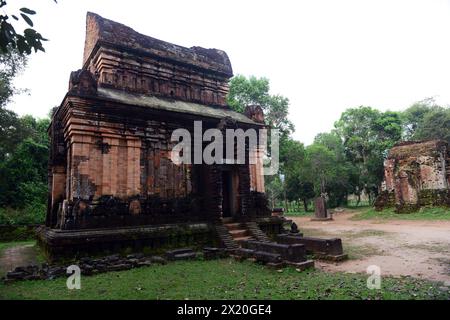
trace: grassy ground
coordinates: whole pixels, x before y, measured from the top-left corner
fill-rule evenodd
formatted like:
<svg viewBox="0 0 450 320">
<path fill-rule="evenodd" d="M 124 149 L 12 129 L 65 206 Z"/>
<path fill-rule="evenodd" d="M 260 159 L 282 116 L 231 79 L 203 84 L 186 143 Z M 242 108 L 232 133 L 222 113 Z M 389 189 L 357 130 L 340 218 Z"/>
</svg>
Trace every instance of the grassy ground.
<svg viewBox="0 0 450 320">
<path fill-rule="evenodd" d="M 382 290 L 369 290 L 366 286 L 367 276 L 338 273 L 326 273 L 318 270 L 299 272 L 289 267 L 280 272 L 249 262 L 238 263 L 229 258 L 225 260 L 177 262 L 163 266 L 159 265 L 119 272 L 114 272 L 81 278 L 81 290 L 70 291 L 66 287 L 66 279 L 18 282 L 13 284 L 0 284 L 0 299 L 450 299 L 450 293 L 441 291 L 438 284 L 409 278 L 382 278 Z"/>
<path fill-rule="evenodd" d="M 306 211 L 290 211 L 285 213 L 285 216 L 290 217 L 300 217 L 313 216 L 314 212 L 310 211 L 304 212 Z"/>
<path fill-rule="evenodd" d="M 284 215 L 288 217 L 312 217 L 314 214 L 314 210 L 312 207 L 312 209 L 305 212 L 304 210 L 286 212 Z M 370 209 L 371 207 L 367 205 L 361 205 L 361 204 L 357 206 L 355 205 L 351 205 L 345 206 L 345 211 L 348 212 L 356 212 L 364 210 Z M 330 209 L 331 212 L 335 209 Z"/>
<path fill-rule="evenodd" d="M 416 212 L 405 214 L 398 214 L 394 212 L 394 209 L 386 209 L 382 211 L 377 211 L 372 208 L 368 208 L 364 210 L 360 213 L 356 215 L 351 218 L 353 220 L 364 220 L 368 219 L 391 220 L 450 220 L 450 209 L 441 207 L 425 207 Z"/>
</svg>

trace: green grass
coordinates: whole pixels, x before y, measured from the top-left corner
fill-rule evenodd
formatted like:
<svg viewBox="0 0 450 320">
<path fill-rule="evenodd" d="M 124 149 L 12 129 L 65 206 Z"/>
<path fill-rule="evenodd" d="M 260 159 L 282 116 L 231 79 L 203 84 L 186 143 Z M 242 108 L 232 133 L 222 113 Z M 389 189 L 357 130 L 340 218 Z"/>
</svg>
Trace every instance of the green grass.
<svg viewBox="0 0 450 320">
<path fill-rule="evenodd" d="M 314 212 L 308 211 L 309 212 L 301 211 L 289 211 L 291 212 L 286 212 L 284 215 L 288 217 L 306 217 L 311 216 L 315 213 Z"/>
<path fill-rule="evenodd" d="M 450 298 L 450 293 L 439 290 L 441 284 L 408 278 L 399 278 L 383 277 L 381 290 L 369 290 L 366 286 L 367 276 L 360 274 L 328 273 L 317 270 L 298 272 L 292 268 L 287 268 L 279 272 L 251 262 L 237 262 L 231 259 L 204 261 L 175 262 L 164 266 L 158 265 L 126 271 L 107 273 L 81 279 L 81 290 L 70 291 L 66 287 L 66 279 L 17 282 L 12 284 L 0 284 L 0 299 L 446 299 Z"/>
<path fill-rule="evenodd" d="M 373 219 L 382 220 L 450 220 L 450 209 L 442 207 L 422 207 L 419 211 L 411 213 L 405 214 L 399 214 L 395 213 L 393 208 L 386 209 L 382 211 L 377 211 L 373 208 L 367 209 L 356 215 L 351 218 L 351 220 L 369 220 Z"/>
</svg>

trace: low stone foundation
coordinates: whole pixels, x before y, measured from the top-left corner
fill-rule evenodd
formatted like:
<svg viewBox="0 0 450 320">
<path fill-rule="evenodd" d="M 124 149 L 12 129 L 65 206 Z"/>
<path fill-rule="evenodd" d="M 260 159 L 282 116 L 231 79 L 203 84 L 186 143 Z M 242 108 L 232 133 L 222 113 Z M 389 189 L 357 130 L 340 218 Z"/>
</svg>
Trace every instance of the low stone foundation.
<svg viewBox="0 0 450 320">
<path fill-rule="evenodd" d="M 99 254 L 102 255 L 113 253 L 127 253 L 135 252 L 158 253 L 171 248 L 180 248 L 188 246 L 195 248 L 199 248 L 206 246 L 216 245 L 217 239 L 213 225 L 206 223 L 198 223 L 196 224 L 177 224 L 150 226 L 132 227 L 109 229 L 81 230 L 58 230 L 41 227 L 38 231 L 38 241 L 45 252 L 50 261 L 66 258 L 76 259 L 80 257 Z"/>
</svg>

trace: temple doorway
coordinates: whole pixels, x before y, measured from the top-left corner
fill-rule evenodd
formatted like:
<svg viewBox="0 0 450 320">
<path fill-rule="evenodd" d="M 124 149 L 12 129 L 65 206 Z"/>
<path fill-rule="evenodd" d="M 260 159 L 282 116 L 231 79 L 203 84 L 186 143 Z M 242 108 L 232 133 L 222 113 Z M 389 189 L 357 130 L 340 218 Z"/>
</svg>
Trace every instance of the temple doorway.
<svg viewBox="0 0 450 320">
<path fill-rule="evenodd" d="M 233 170 L 232 168 L 228 168 L 222 171 L 222 218 L 232 218 L 237 216 L 240 212 L 239 197 L 238 186 L 239 188 L 239 176 L 236 170 Z"/>
</svg>

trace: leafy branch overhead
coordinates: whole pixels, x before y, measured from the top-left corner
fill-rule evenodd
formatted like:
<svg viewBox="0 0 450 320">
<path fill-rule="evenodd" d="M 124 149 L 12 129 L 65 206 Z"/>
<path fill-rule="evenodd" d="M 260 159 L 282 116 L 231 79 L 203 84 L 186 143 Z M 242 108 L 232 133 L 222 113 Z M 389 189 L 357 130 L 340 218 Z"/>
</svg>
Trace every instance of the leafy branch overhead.
<svg viewBox="0 0 450 320">
<path fill-rule="evenodd" d="M 33 49 L 35 52 L 40 51 L 45 52 L 42 42 L 47 41 L 42 35 L 33 28 L 34 24 L 32 18 L 37 12 L 33 10 L 25 7 L 23 7 L 18 14 L 10 14 L 4 13 L 0 15 L 0 50 L 4 53 L 6 53 L 12 49 L 17 51 L 21 54 L 31 54 Z M 24 30 L 23 33 L 18 33 L 12 24 L 14 21 L 18 22 L 22 19 L 29 27 Z M 0 8 L 5 8 L 8 3 L 4 0 L 0 0 Z M 54 0 L 56 4 L 58 2 Z"/>
</svg>

